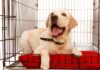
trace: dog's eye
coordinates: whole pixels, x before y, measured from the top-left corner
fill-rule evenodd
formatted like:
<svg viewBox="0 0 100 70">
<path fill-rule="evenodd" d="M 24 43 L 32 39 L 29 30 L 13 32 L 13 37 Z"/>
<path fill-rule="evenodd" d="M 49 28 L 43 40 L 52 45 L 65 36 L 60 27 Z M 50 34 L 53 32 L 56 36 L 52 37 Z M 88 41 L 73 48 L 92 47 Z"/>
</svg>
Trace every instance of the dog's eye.
<svg viewBox="0 0 100 70">
<path fill-rule="evenodd" d="M 66 17 L 67 15 L 64 13 L 61 14 Z"/>
</svg>

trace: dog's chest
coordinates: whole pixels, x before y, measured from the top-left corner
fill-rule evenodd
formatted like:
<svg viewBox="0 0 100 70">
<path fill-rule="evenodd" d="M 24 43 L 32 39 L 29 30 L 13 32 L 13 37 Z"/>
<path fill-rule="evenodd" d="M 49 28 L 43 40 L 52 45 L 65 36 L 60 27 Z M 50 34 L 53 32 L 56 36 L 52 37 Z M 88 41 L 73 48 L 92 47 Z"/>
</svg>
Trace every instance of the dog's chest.
<svg viewBox="0 0 100 70">
<path fill-rule="evenodd" d="M 65 50 L 64 51 L 64 46 L 58 46 L 51 44 L 53 45 L 48 45 L 50 46 L 46 49 L 48 49 L 49 53 L 55 54 L 59 53 L 63 53 Z"/>
<path fill-rule="evenodd" d="M 48 45 L 47 50 L 50 52 L 48 53 L 55 54 L 70 54 L 71 53 L 71 49 L 67 47 L 66 49 L 66 46 L 62 45 L 56 45 L 52 43 Z"/>
</svg>

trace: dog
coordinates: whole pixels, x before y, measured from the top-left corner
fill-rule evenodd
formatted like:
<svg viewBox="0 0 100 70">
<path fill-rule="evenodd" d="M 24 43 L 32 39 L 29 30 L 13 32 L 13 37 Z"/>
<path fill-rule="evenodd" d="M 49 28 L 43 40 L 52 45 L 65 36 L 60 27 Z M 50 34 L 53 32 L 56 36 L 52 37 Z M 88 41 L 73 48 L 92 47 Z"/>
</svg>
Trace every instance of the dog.
<svg viewBox="0 0 100 70">
<path fill-rule="evenodd" d="M 46 24 L 46 28 L 40 28 L 26 31 L 22 33 L 20 41 L 20 47 L 22 50 L 24 55 L 25 54 L 29 54 L 33 52 L 34 50 L 34 54 L 40 54 L 41 58 L 41 69 L 46 70 L 50 69 L 49 68 L 49 63 L 50 59 L 49 57 L 49 53 L 52 54 L 72 54 L 76 56 L 82 56 L 81 50 L 80 52 L 77 48 L 76 48 L 72 46 L 70 36 L 69 38 L 69 34 L 73 28 L 77 26 L 77 22 L 76 21 L 72 16 L 67 10 L 55 10 L 51 12 L 48 17 L 45 24 Z"/>
</svg>

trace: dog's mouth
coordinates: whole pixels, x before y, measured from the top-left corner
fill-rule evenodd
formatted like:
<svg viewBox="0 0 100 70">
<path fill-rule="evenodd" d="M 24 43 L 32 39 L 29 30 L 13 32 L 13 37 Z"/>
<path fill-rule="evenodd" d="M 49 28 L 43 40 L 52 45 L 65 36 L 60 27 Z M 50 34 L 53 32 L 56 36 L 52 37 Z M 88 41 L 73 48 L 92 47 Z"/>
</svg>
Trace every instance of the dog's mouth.
<svg viewBox="0 0 100 70">
<path fill-rule="evenodd" d="M 65 30 L 65 27 L 60 27 L 56 24 L 52 24 L 51 29 L 51 33 L 53 37 L 57 37 L 63 34 Z"/>
</svg>

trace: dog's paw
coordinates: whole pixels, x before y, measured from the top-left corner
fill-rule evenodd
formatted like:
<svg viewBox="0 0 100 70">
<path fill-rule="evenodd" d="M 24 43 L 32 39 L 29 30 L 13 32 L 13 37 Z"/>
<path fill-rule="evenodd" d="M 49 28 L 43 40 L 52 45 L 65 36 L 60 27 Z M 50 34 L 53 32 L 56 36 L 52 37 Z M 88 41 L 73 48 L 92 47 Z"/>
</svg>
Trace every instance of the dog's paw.
<svg viewBox="0 0 100 70">
<path fill-rule="evenodd" d="M 49 68 L 41 68 L 41 70 L 49 70 Z"/>
<path fill-rule="evenodd" d="M 47 65 L 41 65 L 41 69 L 44 70 L 49 70 L 49 66 Z"/>
<path fill-rule="evenodd" d="M 73 50 L 72 53 L 73 55 L 78 57 L 82 56 L 82 52 L 78 50 Z"/>
</svg>

